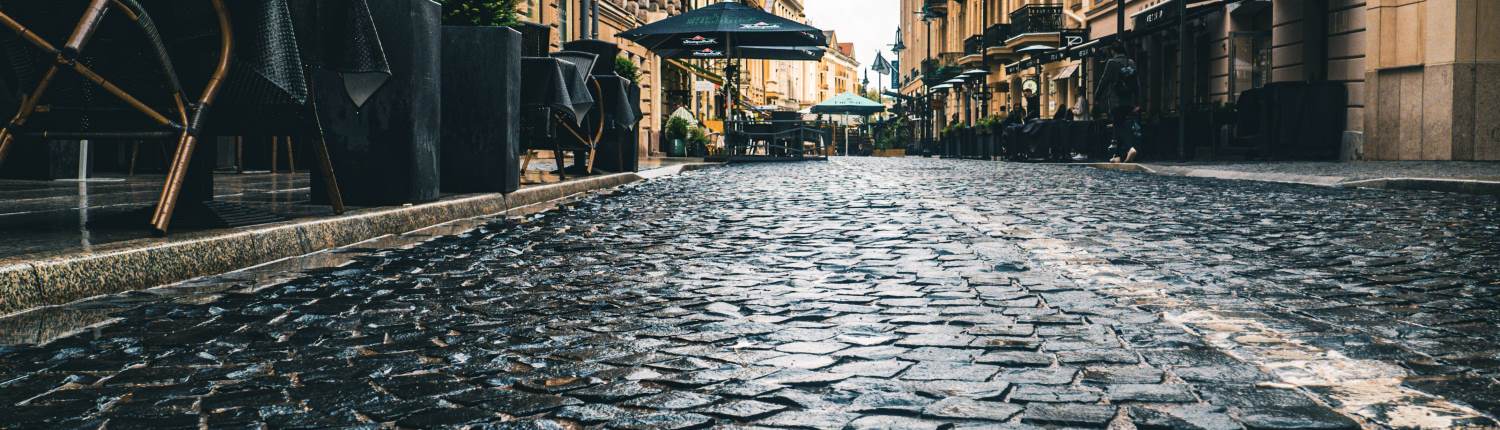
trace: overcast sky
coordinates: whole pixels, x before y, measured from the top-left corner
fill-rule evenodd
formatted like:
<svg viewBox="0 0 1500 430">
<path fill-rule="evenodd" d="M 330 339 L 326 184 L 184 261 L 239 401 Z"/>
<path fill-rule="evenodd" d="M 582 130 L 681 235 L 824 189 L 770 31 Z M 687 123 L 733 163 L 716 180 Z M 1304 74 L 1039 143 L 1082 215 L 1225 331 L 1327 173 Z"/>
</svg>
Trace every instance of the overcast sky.
<svg viewBox="0 0 1500 430">
<path fill-rule="evenodd" d="M 894 42 L 899 20 L 900 5 L 897 0 L 804 0 L 804 9 L 812 25 L 821 29 L 836 31 L 840 42 L 854 42 L 856 56 L 863 69 L 871 66 L 878 50 L 884 53 L 887 60 L 894 60 L 894 56 L 889 50 L 889 44 Z"/>
</svg>

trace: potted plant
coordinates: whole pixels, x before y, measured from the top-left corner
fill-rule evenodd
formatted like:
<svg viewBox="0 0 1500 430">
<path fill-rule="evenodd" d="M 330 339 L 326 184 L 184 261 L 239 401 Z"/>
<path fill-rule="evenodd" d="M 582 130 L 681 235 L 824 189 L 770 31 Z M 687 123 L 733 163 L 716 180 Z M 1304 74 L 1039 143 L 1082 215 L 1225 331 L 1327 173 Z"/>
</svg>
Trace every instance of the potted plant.
<svg viewBox="0 0 1500 430">
<path fill-rule="evenodd" d="M 621 77 L 632 82 L 638 82 L 639 74 L 640 74 L 638 65 L 625 56 L 617 56 L 615 59 L 615 73 Z"/>
<path fill-rule="evenodd" d="M 442 111 L 441 164 L 442 190 L 453 192 L 511 192 L 518 188 L 520 143 L 519 128 L 521 33 L 509 27 L 517 24 L 516 0 L 442 0 Z"/>
<path fill-rule="evenodd" d="M 692 127 L 689 131 L 688 141 L 691 142 L 690 155 L 696 157 L 701 157 L 706 156 L 709 139 L 705 130 L 701 127 Z"/>
<path fill-rule="evenodd" d="M 669 156 L 680 157 L 686 156 L 687 151 L 685 142 L 689 135 L 690 125 L 686 119 L 679 117 L 671 117 L 664 128 L 665 130 L 664 137 L 670 144 L 667 151 Z"/>
</svg>

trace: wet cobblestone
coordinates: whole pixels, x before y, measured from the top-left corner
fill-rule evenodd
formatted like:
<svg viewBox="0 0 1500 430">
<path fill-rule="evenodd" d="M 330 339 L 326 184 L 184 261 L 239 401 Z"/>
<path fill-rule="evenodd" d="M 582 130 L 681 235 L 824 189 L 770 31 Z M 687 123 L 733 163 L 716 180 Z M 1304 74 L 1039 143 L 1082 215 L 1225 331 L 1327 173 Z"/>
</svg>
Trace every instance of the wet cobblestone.
<svg viewBox="0 0 1500 430">
<path fill-rule="evenodd" d="M 384 250 L 255 291 L 231 290 L 186 300 L 143 304 L 115 314 L 115 322 L 44 345 L 0 346 L 0 428 L 340 427 L 355 426 L 518 428 L 998 428 L 1055 427 L 1174 428 L 1345 428 L 1393 426 L 1494 425 L 1500 289 L 1500 204 L 1492 197 L 1324 189 L 1286 185 L 1157 177 L 1063 167 L 919 159 L 838 159 L 825 163 L 730 166 L 643 183 L 518 222 L 503 221 L 406 249 Z"/>
</svg>

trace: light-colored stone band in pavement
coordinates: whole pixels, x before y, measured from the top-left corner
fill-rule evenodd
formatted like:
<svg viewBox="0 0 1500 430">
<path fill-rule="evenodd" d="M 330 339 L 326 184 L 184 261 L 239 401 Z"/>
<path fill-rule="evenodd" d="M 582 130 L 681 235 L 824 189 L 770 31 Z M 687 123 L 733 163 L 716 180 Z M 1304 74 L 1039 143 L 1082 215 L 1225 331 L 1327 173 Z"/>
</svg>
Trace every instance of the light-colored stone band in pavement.
<svg viewBox="0 0 1500 430">
<path fill-rule="evenodd" d="M 1500 181 L 1456 178 L 1414 177 L 1389 177 L 1369 179 L 1360 179 L 1342 176 L 1333 176 L 1276 172 L 1259 172 L 1179 166 L 1169 166 L 1129 163 L 1092 163 L 1081 165 L 1099 169 L 1152 174 L 1157 175 L 1283 183 L 1329 187 L 1385 189 L 1415 191 L 1431 191 L 1488 195 L 1500 194 Z"/>
</svg>

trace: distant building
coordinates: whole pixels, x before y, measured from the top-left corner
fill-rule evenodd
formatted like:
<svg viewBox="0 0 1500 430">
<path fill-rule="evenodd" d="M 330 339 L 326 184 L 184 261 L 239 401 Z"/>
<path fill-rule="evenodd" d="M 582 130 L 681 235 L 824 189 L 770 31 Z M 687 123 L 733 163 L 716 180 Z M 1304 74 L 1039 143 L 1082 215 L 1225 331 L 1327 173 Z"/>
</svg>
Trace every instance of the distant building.
<svg viewBox="0 0 1500 430">
<path fill-rule="evenodd" d="M 1190 109 L 1201 110 L 1238 102 L 1244 91 L 1275 82 L 1334 83 L 1346 89 L 1342 145 L 1345 159 L 1394 160 L 1500 160 L 1500 109 L 1489 108 L 1500 89 L 1500 9 L 1500 1 L 1476 0 L 1193 0 L 1125 0 L 1125 42 L 1140 63 L 1145 93 L 1141 104 L 1150 118 L 1176 117 L 1180 98 L 1186 97 Z M 1117 0 L 902 0 L 899 56 L 901 93 L 920 96 L 954 72 L 980 66 L 989 71 L 985 83 L 990 95 L 988 103 L 965 97 L 944 97 L 933 104 L 943 119 L 966 113 L 971 120 L 1019 105 L 1020 84 L 1038 87 L 1045 117 L 1064 104 L 1072 106 L 1093 92 L 1105 48 L 1118 44 Z M 1187 1 L 1189 67 L 1178 69 L 1177 1 Z M 1054 55 L 1025 55 L 1017 51 L 1030 46 L 1065 47 L 1092 43 Z M 926 125 L 933 131 L 944 124 L 940 121 Z M 1186 80 L 1186 95 L 1178 88 Z"/>
</svg>

